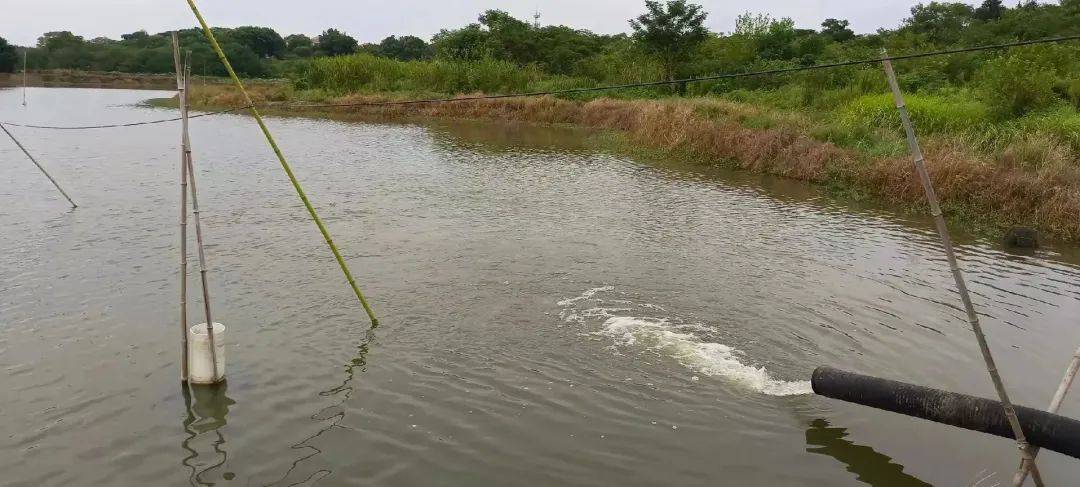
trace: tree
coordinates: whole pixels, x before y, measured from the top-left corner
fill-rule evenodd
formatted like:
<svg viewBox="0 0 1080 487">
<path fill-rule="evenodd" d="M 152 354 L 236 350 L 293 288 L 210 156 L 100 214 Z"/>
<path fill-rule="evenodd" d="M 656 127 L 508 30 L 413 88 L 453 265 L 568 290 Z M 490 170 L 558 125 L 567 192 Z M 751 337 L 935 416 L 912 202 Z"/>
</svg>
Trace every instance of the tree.
<svg viewBox="0 0 1080 487">
<path fill-rule="evenodd" d="M 286 43 L 282 37 L 273 29 L 266 27 L 245 26 L 233 29 L 229 35 L 229 39 L 248 48 L 260 58 L 281 58 L 285 53 L 286 47 Z"/>
<path fill-rule="evenodd" d="M 301 34 L 293 34 L 284 38 L 287 53 L 297 57 L 310 57 L 314 55 L 314 41 L 308 36 Z"/>
<path fill-rule="evenodd" d="M 489 44 L 490 33 L 474 23 L 459 29 L 443 29 L 433 37 L 431 45 L 437 57 L 445 59 L 479 59 L 492 56 Z"/>
<path fill-rule="evenodd" d="M 136 45 L 142 46 L 147 44 L 151 38 L 147 31 L 143 30 L 139 30 L 128 34 L 122 34 L 121 37 L 122 41 Z"/>
<path fill-rule="evenodd" d="M 15 72 L 18 58 L 15 47 L 7 42 L 4 38 L 0 37 L 0 72 L 12 73 Z"/>
<path fill-rule="evenodd" d="M 328 56 L 335 56 L 355 53 L 359 45 L 356 39 L 335 29 L 331 28 L 323 32 L 317 39 L 317 49 L 319 53 Z"/>
<path fill-rule="evenodd" d="M 756 38 L 759 57 L 763 59 L 783 60 L 795 57 L 795 42 L 800 33 L 796 32 L 794 21 L 788 17 L 783 19 L 771 21 L 766 30 Z"/>
<path fill-rule="evenodd" d="M 643 48 L 659 60 L 667 80 L 674 80 L 680 66 L 687 61 L 696 48 L 708 38 L 708 30 L 703 26 L 707 15 L 700 5 L 688 4 L 686 0 L 669 0 L 665 6 L 654 0 L 646 0 L 647 13 L 629 21 L 634 31 L 632 38 Z"/>
<path fill-rule="evenodd" d="M 961 3 L 945 3 L 933 1 L 926 5 L 919 4 L 911 8 L 911 17 L 905 20 L 906 26 L 916 32 L 924 34 L 933 42 L 944 44 L 952 43 L 958 40 L 964 29 L 971 24 L 974 17 L 974 10 L 971 6 Z"/>
<path fill-rule="evenodd" d="M 382 40 L 378 46 L 377 53 L 382 56 L 403 61 L 426 59 L 430 56 L 430 47 L 424 40 L 414 36 L 406 36 L 399 37 L 391 36 Z"/>
<path fill-rule="evenodd" d="M 537 61 L 538 51 L 533 27 L 529 24 L 513 17 L 505 11 L 497 10 L 487 10 L 478 17 L 479 24 L 487 29 L 488 52 L 494 57 L 512 61 L 522 65 Z"/>
<path fill-rule="evenodd" d="M 549 25 L 533 30 L 535 38 L 535 45 L 544 47 L 536 51 L 535 58 L 537 63 L 548 72 L 560 74 L 571 74 L 576 65 L 583 60 L 602 51 L 604 47 L 615 41 L 614 37 L 597 35 L 586 30 L 578 30 L 567 26 L 557 25 Z"/>
<path fill-rule="evenodd" d="M 822 27 L 821 34 L 835 42 L 844 42 L 853 39 L 855 36 L 854 32 L 849 28 L 849 21 L 830 18 L 824 21 L 821 25 Z"/>
<path fill-rule="evenodd" d="M 69 31 L 51 31 L 43 34 L 38 40 L 37 47 L 51 51 L 61 49 L 81 46 L 84 42 L 84 38 L 76 35 Z"/>
<path fill-rule="evenodd" d="M 984 0 L 982 4 L 974 10 L 974 18 L 985 21 L 996 20 L 1001 18 L 1007 9 L 1004 5 L 1002 0 Z"/>
<path fill-rule="evenodd" d="M 49 68 L 86 69 L 91 67 L 90 59 L 86 54 L 86 44 L 83 37 L 75 35 L 69 31 L 55 31 L 43 34 L 38 40 L 38 46 L 47 56 Z"/>
<path fill-rule="evenodd" d="M 749 37 L 757 37 L 765 33 L 773 22 L 772 18 L 767 14 L 752 14 L 748 12 L 740 15 L 736 18 L 734 35 Z"/>
</svg>

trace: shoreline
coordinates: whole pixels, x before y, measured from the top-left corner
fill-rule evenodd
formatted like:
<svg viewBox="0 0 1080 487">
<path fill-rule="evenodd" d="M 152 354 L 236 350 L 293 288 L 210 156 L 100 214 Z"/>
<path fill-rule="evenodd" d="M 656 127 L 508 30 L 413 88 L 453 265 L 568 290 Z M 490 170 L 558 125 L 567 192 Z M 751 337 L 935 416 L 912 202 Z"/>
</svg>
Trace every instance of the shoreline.
<svg viewBox="0 0 1080 487">
<path fill-rule="evenodd" d="M 855 201 L 868 201 L 907 213 L 927 215 L 925 198 L 908 155 L 878 156 L 815 139 L 812 135 L 791 127 L 755 128 L 743 124 L 740 115 L 753 107 L 717 98 L 618 99 L 600 98 L 584 102 L 551 97 L 475 100 L 437 104 L 298 109 L 271 105 L 301 101 L 286 85 L 255 83 L 249 88 L 256 104 L 271 104 L 261 111 L 277 116 L 350 116 L 368 120 L 451 119 L 575 126 L 610 131 L 622 135 L 619 150 L 672 157 L 799 180 L 824 186 L 830 194 Z M 933 182 L 950 222 L 973 234 L 1000 240 L 1010 226 L 1026 226 L 1038 229 L 1046 239 L 1070 243 L 1080 242 L 1080 183 L 1072 172 L 1035 171 L 997 166 L 959 141 L 942 136 L 921 136 Z M 231 87 L 203 85 L 192 88 L 192 107 L 199 109 L 213 109 L 243 105 Z M 399 99 L 381 95 L 351 95 L 318 101 L 336 103 L 387 102 Z M 170 100 L 157 100 L 156 105 L 169 105 Z"/>
<path fill-rule="evenodd" d="M 176 76 L 172 74 L 158 74 L 84 71 L 72 70 L 34 70 L 27 72 L 26 80 L 29 87 L 64 87 L 114 89 L 176 90 Z M 23 86 L 23 73 L 0 73 L 0 88 L 15 88 Z M 200 76 L 192 76 L 193 85 L 227 85 L 232 82 L 227 78 Z M 287 83 L 285 80 L 257 80 L 258 84 L 274 85 Z"/>
</svg>

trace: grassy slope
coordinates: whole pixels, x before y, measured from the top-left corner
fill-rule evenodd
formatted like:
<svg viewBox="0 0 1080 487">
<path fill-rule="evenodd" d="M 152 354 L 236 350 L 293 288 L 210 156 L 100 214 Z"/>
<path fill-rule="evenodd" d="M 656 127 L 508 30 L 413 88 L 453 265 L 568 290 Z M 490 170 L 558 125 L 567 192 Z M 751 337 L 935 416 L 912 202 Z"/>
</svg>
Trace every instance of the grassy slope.
<svg viewBox="0 0 1080 487">
<path fill-rule="evenodd" d="M 819 112 L 779 108 L 765 100 L 736 101 L 712 97 L 671 98 L 647 100 L 597 99 L 576 101 L 547 97 L 401 106 L 327 109 L 320 110 L 390 118 L 421 116 L 579 125 L 622 132 L 632 143 L 684 157 L 823 184 L 845 196 L 876 199 L 908 210 L 924 208 L 922 191 L 913 174 L 901 132 L 887 96 L 864 96 L 840 109 Z M 959 101 L 912 98 L 911 103 L 935 185 L 947 213 L 970 229 L 983 233 L 1017 224 L 1034 226 L 1055 237 L 1066 240 L 1080 240 L 1080 170 L 1068 130 L 1060 136 L 1032 127 L 1008 127 L 986 123 L 976 107 L 965 107 Z M 314 99 L 338 102 L 376 101 L 409 98 L 408 94 L 352 95 L 337 97 L 293 91 L 284 85 L 255 85 L 252 90 L 257 103 Z M 193 104 L 204 107 L 236 106 L 242 104 L 235 92 L 224 87 L 208 85 L 193 89 Z M 276 113 L 293 114 L 298 110 L 277 108 Z M 1047 123 L 1035 118 L 1017 123 L 1030 124 Z M 1039 116 L 1053 121 L 1054 113 Z"/>
</svg>

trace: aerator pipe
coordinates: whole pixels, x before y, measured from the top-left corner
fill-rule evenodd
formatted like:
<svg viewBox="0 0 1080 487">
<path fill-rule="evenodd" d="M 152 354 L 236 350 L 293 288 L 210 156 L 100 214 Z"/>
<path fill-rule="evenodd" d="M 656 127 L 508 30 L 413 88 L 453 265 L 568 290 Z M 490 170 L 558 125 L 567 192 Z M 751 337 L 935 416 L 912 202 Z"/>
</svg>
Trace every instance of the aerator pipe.
<svg viewBox="0 0 1080 487">
<path fill-rule="evenodd" d="M 820 367 L 812 374 L 811 387 L 816 394 L 831 398 L 928 420 L 948 425 L 1011 439 L 1015 439 L 1000 402 L 988 399 L 848 372 L 828 367 Z M 1015 406 L 1017 417 L 1030 444 L 1080 459 L 1080 421 L 1039 410 L 1020 406 Z"/>
</svg>

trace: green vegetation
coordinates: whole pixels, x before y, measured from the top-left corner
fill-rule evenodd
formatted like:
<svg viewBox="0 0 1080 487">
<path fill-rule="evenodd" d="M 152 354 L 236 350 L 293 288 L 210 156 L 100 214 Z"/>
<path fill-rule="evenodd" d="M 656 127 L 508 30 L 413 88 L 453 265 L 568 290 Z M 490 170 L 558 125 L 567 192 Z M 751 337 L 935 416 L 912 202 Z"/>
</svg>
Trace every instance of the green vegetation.
<svg viewBox="0 0 1080 487">
<path fill-rule="evenodd" d="M 634 31 L 632 38 L 643 50 L 659 60 L 666 80 L 674 80 L 679 66 L 689 61 L 692 55 L 708 37 L 708 32 L 704 25 L 706 14 L 699 5 L 687 4 L 686 0 L 673 0 L 662 6 L 658 1 L 646 0 L 647 13 L 631 20 L 630 24 Z"/>
<path fill-rule="evenodd" d="M 0 37 L 0 73 L 14 73 L 17 61 L 17 53 L 14 47 L 7 42 L 4 38 Z"/>
<path fill-rule="evenodd" d="M 631 21 L 632 35 L 602 36 L 561 27 L 537 27 L 495 10 L 484 13 L 476 24 L 440 32 L 426 49 L 416 41 L 406 55 L 397 37 L 347 56 L 302 60 L 289 75 L 296 90 L 293 96 L 319 100 L 356 94 L 387 94 L 394 98 L 551 90 L 790 67 L 879 56 L 882 47 L 899 54 L 1080 33 L 1080 0 L 1066 0 L 1059 5 L 1030 3 L 1008 9 L 998 0 L 988 0 L 976 8 L 960 3 L 933 2 L 912 8 L 910 17 L 898 28 L 858 36 L 844 19 L 825 19 L 820 30 L 800 29 L 790 20 L 751 14 L 740 15 L 731 34 L 707 33 L 701 28 L 706 14 L 697 6 L 679 0 L 666 3 L 646 2 L 646 13 Z M 900 79 L 921 132 L 961 142 L 996 163 L 1025 168 L 1076 166 L 1080 145 L 1080 43 L 1062 43 L 897 62 Z M 757 106 L 755 115 L 738 119 L 745 127 L 797 129 L 817 139 L 874 156 L 899 156 L 904 150 L 896 117 L 879 65 L 867 65 L 778 76 L 689 83 L 683 95 L 718 98 Z M 665 86 L 567 97 L 585 101 L 599 97 L 660 98 L 673 96 L 682 87 Z M 1044 149 L 1033 147 L 1042 139 Z"/>
<path fill-rule="evenodd" d="M 268 27 L 215 28 L 236 69 L 247 77 L 285 77 L 301 89 L 319 89 L 331 94 L 388 91 L 449 94 L 479 91 L 503 91 L 634 82 L 807 65 L 877 56 L 883 47 L 896 54 L 1080 33 L 1080 0 L 1061 0 L 1060 4 L 1040 4 L 1030 0 L 1010 9 L 999 0 L 986 0 L 976 8 L 964 3 L 931 2 L 913 7 L 910 16 L 898 28 L 859 35 L 852 31 L 847 20 L 828 18 L 816 30 L 797 27 L 790 19 L 748 13 L 739 17 L 730 33 L 709 33 L 703 26 L 707 13 L 687 0 L 646 1 L 644 14 L 629 20 L 630 34 L 602 35 L 570 27 L 533 25 L 496 9 L 483 12 L 476 23 L 441 31 L 428 42 L 412 35 L 390 36 L 377 43 L 361 44 L 354 38 L 332 27 L 313 38 L 299 33 L 283 37 Z M 1080 106 L 1079 45 L 1074 43 L 899 62 L 901 82 L 908 93 L 930 97 L 964 98 L 984 104 L 998 122 L 1050 111 L 1061 117 L 1060 105 Z M 807 74 L 690 84 L 687 88 L 692 95 L 768 100 L 778 108 L 797 110 L 849 110 L 844 104 L 855 103 L 861 95 L 883 92 L 878 66 L 868 65 Z M 71 69 L 133 73 L 169 73 L 173 69 L 168 34 L 130 33 L 117 40 L 98 38 L 88 40 L 66 31 L 45 33 L 30 50 L 30 69 Z M 198 31 L 188 28 L 180 32 L 183 44 L 192 51 L 195 74 L 217 76 L 225 74 Z M 664 97 L 681 88 L 665 86 L 619 94 L 634 97 Z M 0 69 L 13 69 L 0 46 Z"/>
<path fill-rule="evenodd" d="M 526 22 L 497 9 L 482 13 L 474 24 L 439 31 L 429 42 L 412 35 L 394 36 L 366 45 L 332 28 L 313 38 L 298 33 L 283 38 L 266 27 L 215 29 L 235 67 L 245 76 L 287 78 L 289 86 L 275 85 L 259 93 L 260 100 L 395 100 L 464 94 L 543 91 L 796 67 L 880 56 L 882 48 L 894 55 L 1080 34 L 1080 0 L 1062 0 L 1058 3 L 1025 2 L 1009 8 L 1000 0 L 985 0 L 979 5 L 937 1 L 916 5 L 899 27 L 857 34 L 844 19 L 830 18 L 814 29 L 798 26 L 790 19 L 749 13 L 739 16 L 730 32 L 710 32 L 703 28 L 707 13 L 687 0 L 646 1 L 643 14 L 628 20 L 628 34 L 600 35 L 585 30 Z M 743 147 L 735 154 L 720 146 L 693 148 L 708 157 L 728 157 L 743 167 L 808 179 L 912 204 L 920 200 L 917 187 L 905 186 L 910 174 L 892 169 L 907 153 L 880 65 L 872 64 L 781 75 L 718 80 L 565 96 L 557 102 L 469 104 L 381 111 L 385 115 L 473 116 L 588 124 L 633 132 L 670 149 L 684 137 Z M 1069 222 L 1080 209 L 1080 41 L 914 59 L 896 63 L 900 82 L 929 154 L 936 160 L 942 193 L 955 214 L 1003 214 L 1011 221 L 1024 221 L 1079 239 L 1080 224 Z M 118 40 L 85 40 L 68 32 L 45 33 L 30 53 L 31 69 L 58 68 L 167 74 L 173 69 L 167 34 L 136 32 Z M 191 50 L 197 75 L 224 74 L 197 30 L 181 31 L 182 43 Z M 670 109 L 692 118 L 696 125 L 648 134 L 639 125 Z M 206 87 L 201 104 L 237 105 L 224 89 Z M 799 144 L 813 171 L 791 158 L 787 143 Z M 594 117 L 619 117 L 634 113 L 626 123 L 610 124 Z M 605 105 L 611 98 L 640 101 Z M 760 161 L 774 160 L 772 170 Z"/>
<path fill-rule="evenodd" d="M 69 31 L 43 33 L 34 47 L 22 48 L 29 50 L 29 70 L 70 70 L 154 74 L 165 74 L 174 72 L 170 33 L 148 34 L 145 30 L 122 35 L 120 40 L 99 37 L 88 40 Z M 243 76 L 259 78 L 281 76 L 293 68 L 295 60 L 321 56 L 355 53 L 359 45 L 355 39 L 335 29 L 328 29 L 315 39 L 299 34 L 284 38 L 272 29 L 266 27 L 246 26 L 234 28 L 215 28 L 214 31 L 235 69 Z M 192 28 L 179 31 L 180 40 L 185 49 L 191 50 L 193 72 L 198 75 L 223 77 L 226 73 L 199 29 Z"/>
</svg>

